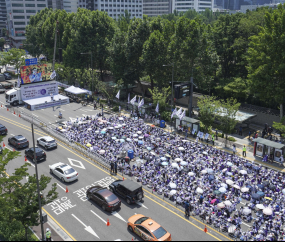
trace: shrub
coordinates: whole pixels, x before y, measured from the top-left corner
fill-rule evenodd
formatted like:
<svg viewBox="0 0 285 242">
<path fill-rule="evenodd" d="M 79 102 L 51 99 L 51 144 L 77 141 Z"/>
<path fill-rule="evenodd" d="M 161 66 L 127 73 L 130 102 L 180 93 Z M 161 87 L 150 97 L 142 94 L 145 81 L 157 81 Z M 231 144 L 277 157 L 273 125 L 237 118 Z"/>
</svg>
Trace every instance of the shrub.
<svg viewBox="0 0 285 242">
<path fill-rule="evenodd" d="M 118 106 L 114 106 L 112 110 L 115 112 L 118 112 L 119 111 L 119 107 Z"/>
<path fill-rule="evenodd" d="M 168 122 L 170 121 L 171 113 L 167 111 L 163 111 L 161 114 L 161 120 L 165 120 L 163 121 Z"/>
<path fill-rule="evenodd" d="M 235 138 L 231 137 L 228 137 L 228 140 L 231 141 L 235 142 L 236 141 Z"/>
</svg>

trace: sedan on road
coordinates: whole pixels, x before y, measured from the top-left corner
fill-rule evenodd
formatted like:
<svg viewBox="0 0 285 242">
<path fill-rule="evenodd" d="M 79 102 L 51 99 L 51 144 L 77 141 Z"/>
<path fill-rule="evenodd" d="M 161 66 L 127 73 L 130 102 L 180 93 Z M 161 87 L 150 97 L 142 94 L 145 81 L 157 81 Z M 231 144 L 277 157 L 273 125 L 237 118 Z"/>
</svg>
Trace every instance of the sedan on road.
<svg viewBox="0 0 285 242">
<path fill-rule="evenodd" d="M 149 241 L 172 241 L 171 234 L 168 232 L 161 226 L 152 219 L 143 215 L 139 214 L 135 214 L 137 215 L 134 215 L 128 219 L 128 230 L 132 233 L 134 233 L 144 240 Z"/>
<path fill-rule="evenodd" d="M 28 148 L 29 146 L 29 142 L 25 137 L 21 135 L 16 135 L 18 136 L 13 136 L 9 138 L 8 137 L 8 142 L 11 146 L 12 145 L 18 149 L 23 148 Z"/>
<path fill-rule="evenodd" d="M 0 126 L 0 135 L 6 135 L 8 132 L 7 128 L 3 125 L 1 123 Z"/>
<path fill-rule="evenodd" d="M 46 154 L 41 148 L 37 147 L 35 147 L 36 159 L 38 161 L 45 161 L 46 159 Z M 34 148 L 32 147 L 33 148 L 26 149 L 25 152 L 26 157 L 31 159 L 34 160 Z"/>
<path fill-rule="evenodd" d="M 55 175 L 56 176 L 61 179 L 62 182 L 71 182 L 78 179 L 78 172 L 76 171 L 70 166 L 66 164 L 62 163 L 55 163 L 57 164 L 51 165 L 49 166 L 50 170 L 50 173 Z"/>
<path fill-rule="evenodd" d="M 86 195 L 88 198 L 96 203 L 100 206 L 101 206 L 104 211 L 112 212 L 120 208 L 121 204 L 121 202 L 115 194 L 114 194 L 106 188 L 104 188 L 100 186 L 93 186 L 87 190 Z"/>
<path fill-rule="evenodd" d="M 54 148 L 57 148 L 57 144 L 55 140 L 52 138 L 48 136 L 43 137 L 37 139 L 37 144 L 45 148 L 46 150 Z"/>
<path fill-rule="evenodd" d="M 12 78 L 11 74 L 7 72 L 3 73 L 3 74 L 6 80 L 11 80 Z"/>
</svg>

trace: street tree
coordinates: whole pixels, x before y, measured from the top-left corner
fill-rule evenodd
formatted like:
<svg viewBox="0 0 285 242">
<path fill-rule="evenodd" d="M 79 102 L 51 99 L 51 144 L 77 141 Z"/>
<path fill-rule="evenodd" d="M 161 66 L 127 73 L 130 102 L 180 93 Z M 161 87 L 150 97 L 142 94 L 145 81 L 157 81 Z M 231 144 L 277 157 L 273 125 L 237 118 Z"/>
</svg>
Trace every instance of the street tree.
<svg viewBox="0 0 285 242">
<path fill-rule="evenodd" d="M 15 67 L 18 73 L 19 68 L 24 65 L 25 65 L 25 58 L 26 52 L 24 51 L 26 50 L 13 48 L 9 50 L 5 56 L 4 54 L 5 61 L 6 63 Z"/>
<path fill-rule="evenodd" d="M 32 239 L 29 235 L 28 230 L 29 226 L 38 226 L 40 219 L 38 201 L 37 188 L 36 175 L 30 175 L 28 172 L 28 168 L 30 164 L 26 162 L 25 164 L 15 169 L 14 173 L 8 175 L 7 170 L 10 162 L 15 158 L 20 156 L 20 152 L 15 151 L 11 151 L 8 149 L 4 149 L 3 153 L 0 157 L 0 175 L 2 176 L 0 180 L 0 203 L 1 207 L 0 214 L 0 235 L 10 241 L 19 241 L 24 240 L 28 241 Z M 57 198 L 56 184 L 52 185 L 50 190 L 46 190 L 52 178 L 42 175 L 39 179 L 39 184 L 40 192 L 44 195 L 41 201 L 41 205 L 44 206 Z"/>
<path fill-rule="evenodd" d="M 248 64 L 247 68 L 249 73 L 248 76 L 250 83 L 251 93 L 256 97 L 267 102 L 272 99 L 280 105 L 280 120 L 283 116 L 283 108 L 285 88 L 285 40 L 284 42 L 285 36 L 284 30 L 285 26 L 284 18 L 285 20 L 285 5 L 279 4 L 277 10 L 265 13 L 265 23 L 258 35 L 251 37 L 250 47 L 248 51 Z"/>
<path fill-rule="evenodd" d="M 216 104 L 217 118 L 220 123 L 220 128 L 226 136 L 225 146 L 227 146 L 227 141 L 228 135 L 232 133 L 235 127 L 238 122 L 236 118 L 236 114 L 239 108 L 240 104 L 241 103 L 238 103 L 236 99 L 230 98 L 231 99 L 217 101 Z"/>
<path fill-rule="evenodd" d="M 216 110 L 219 102 L 217 101 L 216 97 L 212 96 L 203 96 L 203 97 L 199 99 L 197 103 L 199 110 L 199 119 L 203 124 L 205 128 L 204 132 L 207 133 L 211 130 L 210 129 L 214 122 L 216 117 Z"/>
</svg>

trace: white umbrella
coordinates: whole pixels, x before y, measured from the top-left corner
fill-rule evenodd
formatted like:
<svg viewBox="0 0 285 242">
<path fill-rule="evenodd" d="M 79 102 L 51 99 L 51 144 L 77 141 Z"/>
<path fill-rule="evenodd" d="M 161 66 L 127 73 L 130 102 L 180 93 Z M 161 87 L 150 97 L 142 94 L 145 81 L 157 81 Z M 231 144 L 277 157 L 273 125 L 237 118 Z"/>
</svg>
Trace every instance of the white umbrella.
<svg viewBox="0 0 285 242">
<path fill-rule="evenodd" d="M 227 181 L 226 179 L 226 183 L 231 186 L 232 185 L 235 183 L 233 181 L 228 179 Z"/>
<path fill-rule="evenodd" d="M 285 196 L 285 189 L 283 189 L 282 192 Z"/>
<path fill-rule="evenodd" d="M 138 135 L 137 134 L 133 134 L 133 137 L 138 137 Z"/>
<path fill-rule="evenodd" d="M 118 126 L 113 127 L 116 129 L 117 129 L 120 127 Z"/>
<path fill-rule="evenodd" d="M 265 209 L 264 205 L 262 204 L 257 204 L 256 207 L 257 208 L 262 210 Z"/>
<path fill-rule="evenodd" d="M 223 203 L 227 206 L 231 206 L 233 204 L 228 200 Z"/>
<path fill-rule="evenodd" d="M 168 159 L 164 157 L 163 157 L 162 157 L 159 159 L 164 161 Z"/>
<path fill-rule="evenodd" d="M 169 183 L 170 188 L 175 189 L 176 189 L 177 185 L 174 183 Z"/>
<path fill-rule="evenodd" d="M 202 189 L 198 187 L 196 190 L 197 193 L 202 194 L 203 192 L 203 190 Z"/>
<path fill-rule="evenodd" d="M 171 196 L 177 193 L 177 191 L 175 190 L 171 190 L 169 194 Z"/>
<path fill-rule="evenodd" d="M 180 151 L 184 151 L 185 149 L 182 147 L 178 147 L 179 152 Z"/>
<path fill-rule="evenodd" d="M 143 139 L 145 137 L 143 136 L 139 136 L 138 139 Z"/>
<path fill-rule="evenodd" d="M 223 202 L 216 205 L 218 206 L 216 207 L 221 208 L 225 208 L 225 204 Z"/>
<path fill-rule="evenodd" d="M 239 173 L 245 175 L 243 174 L 247 174 L 247 171 L 243 170 L 240 170 Z"/>
<path fill-rule="evenodd" d="M 109 130 L 113 130 L 115 128 L 111 127 L 108 127 Z"/>
<path fill-rule="evenodd" d="M 100 134 L 98 133 L 101 131 L 97 130 L 95 132 L 96 134 Z"/>
<path fill-rule="evenodd" d="M 122 128 L 122 125 L 118 125 L 118 128 Z"/>
<path fill-rule="evenodd" d="M 129 138 L 125 139 L 129 142 L 132 140 Z"/>
<path fill-rule="evenodd" d="M 201 172 L 202 174 L 206 174 L 207 172 L 207 170 L 202 170 Z"/>
<path fill-rule="evenodd" d="M 233 185 L 234 188 L 239 189 L 240 189 L 240 186 L 239 186 L 235 184 L 236 185 Z"/>
<path fill-rule="evenodd" d="M 177 158 L 173 161 L 177 162 L 181 162 L 183 160 L 181 158 Z"/>
<path fill-rule="evenodd" d="M 227 162 L 227 166 L 233 166 L 233 163 L 229 162 Z"/>
<path fill-rule="evenodd" d="M 178 168 L 179 167 L 177 163 L 173 163 L 170 165 L 174 168 Z"/>
<path fill-rule="evenodd" d="M 207 169 L 208 174 L 213 174 L 214 173 L 213 169 Z"/>
<path fill-rule="evenodd" d="M 221 193 L 226 193 L 226 191 L 227 191 L 225 187 L 220 187 L 219 190 Z"/>
<path fill-rule="evenodd" d="M 105 150 L 100 150 L 99 152 L 100 154 L 104 154 L 105 152 Z"/>
<path fill-rule="evenodd" d="M 266 215 L 272 215 L 273 211 L 272 212 L 272 208 L 268 207 L 263 209 L 263 213 Z"/>
<path fill-rule="evenodd" d="M 156 138 L 157 142 L 158 141 L 162 140 L 160 138 Z"/>
<path fill-rule="evenodd" d="M 196 174 L 192 172 L 190 172 L 189 171 L 188 176 L 194 176 Z"/>
<path fill-rule="evenodd" d="M 249 191 L 249 188 L 245 187 L 242 187 L 241 189 L 242 190 L 240 191 L 244 193 Z"/>
<path fill-rule="evenodd" d="M 221 171 L 223 172 L 227 171 L 227 168 L 225 168 Z"/>
<path fill-rule="evenodd" d="M 185 166 L 189 164 L 185 161 L 181 161 L 180 164 L 183 166 Z"/>
<path fill-rule="evenodd" d="M 125 119 L 122 117 L 117 118 L 121 121 Z"/>
<path fill-rule="evenodd" d="M 138 131 L 137 134 L 139 134 L 139 135 L 143 133 L 140 131 Z"/>
<path fill-rule="evenodd" d="M 114 137 L 111 138 L 114 140 L 118 139 L 114 136 Z"/>
<path fill-rule="evenodd" d="M 89 131 L 90 131 L 93 129 L 91 128 L 86 129 Z"/>
<path fill-rule="evenodd" d="M 251 209 L 247 208 L 243 209 L 243 214 L 246 215 L 250 214 L 252 212 Z"/>
<path fill-rule="evenodd" d="M 221 187 L 229 188 L 228 187 L 228 185 L 224 183 L 221 183 Z"/>
</svg>

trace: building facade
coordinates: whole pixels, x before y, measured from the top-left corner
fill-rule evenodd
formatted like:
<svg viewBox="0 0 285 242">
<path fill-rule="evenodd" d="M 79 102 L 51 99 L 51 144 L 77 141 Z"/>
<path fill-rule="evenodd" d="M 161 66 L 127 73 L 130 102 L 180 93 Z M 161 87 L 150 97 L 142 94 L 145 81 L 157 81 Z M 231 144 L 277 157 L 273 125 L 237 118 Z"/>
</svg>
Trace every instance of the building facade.
<svg viewBox="0 0 285 242">
<path fill-rule="evenodd" d="M 143 14 L 148 16 L 150 17 L 167 14 L 172 13 L 172 0 L 143 0 Z"/>
<path fill-rule="evenodd" d="M 190 9 L 195 9 L 197 13 L 198 12 L 206 11 L 204 10 L 207 9 L 213 10 L 214 6 L 214 0 L 173 0 L 172 6 L 172 10 L 174 13 L 174 9 L 175 10 L 179 12 L 185 12 L 189 10 Z"/>
<path fill-rule="evenodd" d="M 3 29 L 6 28 L 7 15 L 6 4 L 5 0 L 0 0 L 0 35 L 1 35 L 5 34 L 3 33 Z"/>
<path fill-rule="evenodd" d="M 245 13 L 246 13 L 247 9 L 248 10 L 252 11 L 255 10 L 260 7 L 267 7 L 275 9 L 277 8 L 279 4 L 282 4 L 285 2 L 285 0 L 282 1 L 282 0 L 281 1 L 281 3 L 279 2 L 280 3 L 275 3 L 260 5 L 241 5 L 240 12 Z"/>
</svg>

